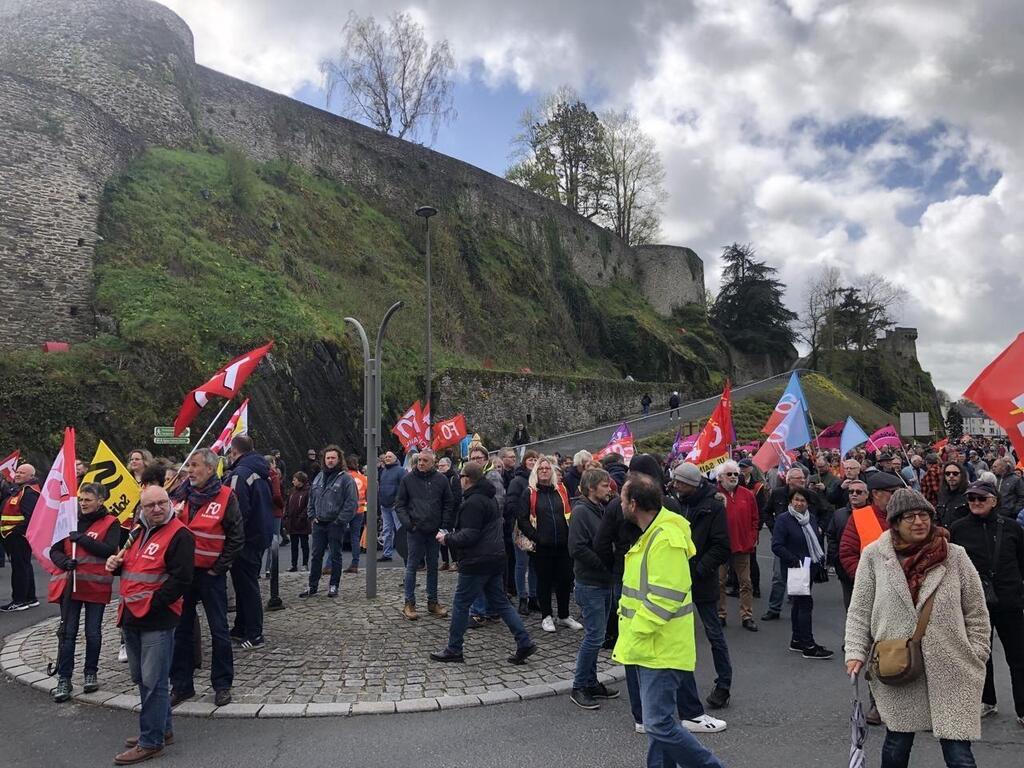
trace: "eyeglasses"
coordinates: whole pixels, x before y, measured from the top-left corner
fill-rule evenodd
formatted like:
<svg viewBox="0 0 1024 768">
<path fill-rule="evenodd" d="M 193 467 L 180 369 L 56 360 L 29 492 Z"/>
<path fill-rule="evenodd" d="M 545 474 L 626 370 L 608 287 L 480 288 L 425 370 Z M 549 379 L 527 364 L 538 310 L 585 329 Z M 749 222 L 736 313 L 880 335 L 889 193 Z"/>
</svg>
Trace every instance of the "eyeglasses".
<svg viewBox="0 0 1024 768">
<path fill-rule="evenodd" d="M 951 472 L 947 471 L 943 474 L 948 477 L 960 476 L 962 474 L 958 471 L 955 471 Z"/>
<path fill-rule="evenodd" d="M 968 502 L 974 503 L 979 502 L 987 501 L 990 497 L 985 495 L 971 494 L 967 494 L 966 498 Z"/>
<path fill-rule="evenodd" d="M 171 505 L 169 500 L 165 500 L 167 501 L 163 501 L 141 505 L 141 509 L 145 511 L 153 511 L 157 509 L 169 509 Z"/>
<path fill-rule="evenodd" d="M 915 511 L 906 512 L 901 515 L 901 520 L 907 522 L 919 520 L 929 520 L 931 517 L 931 513 L 925 510 Z"/>
</svg>

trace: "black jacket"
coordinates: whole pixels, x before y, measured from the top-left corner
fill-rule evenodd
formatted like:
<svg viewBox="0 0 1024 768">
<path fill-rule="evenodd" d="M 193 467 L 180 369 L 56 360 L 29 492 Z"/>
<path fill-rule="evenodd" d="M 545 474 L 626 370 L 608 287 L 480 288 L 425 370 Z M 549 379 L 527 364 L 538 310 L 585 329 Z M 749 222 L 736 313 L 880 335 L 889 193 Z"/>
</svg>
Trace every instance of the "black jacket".
<svg viewBox="0 0 1024 768">
<path fill-rule="evenodd" d="M 606 508 L 582 496 L 574 505 L 568 529 L 568 540 L 569 554 L 573 558 L 575 579 L 578 584 L 606 587 L 611 585 L 613 578 L 612 572 L 595 550 L 595 539 Z"/>
<path fill-rule="evenodd" d="M 835 511 L 826 529 L 827 549 L 827 564 L 834 567 L 839 580 L 849 585 L 853 585 L 853 577 L 846 573 L 839 558 L 839 544 L 842 539 L 843 533 L 852 516 L 852 509 L 848 506 L 843 506 Z"/>
<path fill-rule="evenodd" d="M 716 486 L 703 479 L 702 484 L 689 496 L 677 497 L 684 517 L 690 522 L 692 539 L 698 553 L 691 559 L 692 593 L 694 602 L 718 601 L 719 596 L 718 568 L 730 560 L 731 550 L 725 506 L 716 495 Z"/>
<path fill-rule="evenodd" d="M 952 492 L 944 482 L 940 490 L 937 502 L 935 506 L 937 518 L 944 527 L 950 528 L 957 521 L 970 515 L 966 499 L 966 489 L 953 491 Z"/>
<path fill-rule="evenodd" d="M 771 530 L 774 526 L 775 520 L 780 516 L 788 512 L 789 503 L 788 498 L 789 489 L 787 485 L 783 484 L 770 492 L 766 506 L 762 511 L 762 522 Z M 832 505 L 820 494 L 815 491 L 805 488 L 804 492 L 808 499 L 808 508 L 819 521 L 827 525 L 833 511 Z"/>
<path fill-rule="evenodd" d="M 527 492 L 530 472 L 523 466 L 519 466 L 514 471 L 511 479 L 506 485 L 506 491 L 503 514 L 509 527 L 517 520 L 524 502 L 528 502 Z"/>
<path fill-rule="evenodd" d="M 169 608 L 170 604 L 182 596 L 192 584 L 194 575 L 194 538 L 186 528 L 182 528 L 172 538 L 167 547 L 165 558 L 168 579 L 162 583 L 154 595 L 149 613 L 138 619 L 127 610 L 122 612 L 122 625 L 148 631 L 172 629 L 178 625 L 180 617 Z"/>
<path fill-rule="evenodd" d="M 24 536 L 40 494 L 30 486 L 38 481 L 34 479 L 24 486 L 24 492 L 19 503 L 20 514 L 25 518 L 23 522 L 14 527 L 9 535 L 16 534 Z M 9 497 L 15 495 L 22 487 L 12 484 L 5 484 L 3 491 L 0 495 L 0 505 L 6 502 Z"/>
<path fill-rule="evenodd" d="M 458 510 L 462 504 L 463 498 L 460 476 L 459 472 L 454 469 L 450 469 L 447 473 L 441 473 L 448 479 L 452 492 L 454 509 Z"/>
<path fill-rule="evenodd" d="M 270 546 L 274 533 L 275 525 L 269 467 L 263 456 L 252 451 L 239 457 L 222 480 L 231 487 L 236 496 L 245 531 L 245 545 L 261 551 Z"/>
<path fill-rule="evenodd" d="M 536 528 L 530 520 L 530 491 L 528 487 L 521 497 L 517 519 L 520 531 L 528 538 L 536 543 L 538 550 L 554 550 L 568 548 L 568 523 L 565 518 L 565 510 L 561 496 L 554 485 L 538 486 L 536 504 Z"/>
<path fill-rule="evenodd" d="M 445 543 L 452 551 L 453 559 L 457 559 L 461 573 L 490 575 L 504 572 L 506 557 L 503 533 L 503 521 L 495 499 L 496 492 L 492 483 L 485 477 L 465 491 L 455 525 L 456 530 L 446 537 Z"/>
<path fill-rule="evenodd" d="M 440 528 L 453 529 L 455 521 L 455 501 L 448 478 L 434 469 L 426 473 L 414 469 L 402 478 L 396 499 L 395 508 L 402 525 L 412 531 L 433 537 Z"/>
<path fill-rule="evenodd" d="M 642 533 L 640 528 L 626 519 L 622 513 L 621 498 L 617 495 L 610 500 L 604 511 L 594 541 L 594 549 L 605 565 L 612 573 L 616 581 L 620 581 L 624 570 L 624 557 L 626 553 L 639 538 Z M 681 514 L 680 507 L 674 498 L 666 495 L 663 499 L 663 506 L 677 514 Z"/>
<path fill-rule="evenodd" d="M 984 518 L 971 514 L 956 521 L 950 529 L 950 540 L 964 548 L 983 581 L 991 580 L 998 598 L 998 606 L 988 606 L 999 610 L 1020 610 L 1024 604 L 1024 530 L 1016 522 L 1005 518 L 996 511 Z M 999 526 L 1003 528 L 997 563 L 993 569 L 992 560 Z M 989 575 L 994 569 L 994 579 Z"/>
<path fill-rule="evenodd" d="M 997 477 L 996 489 L 999 494 L 999 504 L 998 508 L 999 513 L 1014 520 L 1024 507 L 1024 480 L 1011 470 L 1002 477 Z"/>
<path fill-rule="evenodd" d="M 570 499 L 576 499 L 579 495 L 579 484 L 581 479 L 582 473 L 576 465 L 572 465 L 565 473 L 563 480 L 569 495 Z"/>
<path fill-rule="evenodd" d="M 109 514 L 105 508 L 90 515 L 79 515 L 76 528 L 77 534 L 75 540 L 79 548 L 84 550 L 93 556 L 105 559 L 116 553 L 120 542 L 121 526 L 115 523 L 111 525 L 104 540 L 94 539 L 84 535 L 90 526 Z M 66 561 L 71 559 L 64 553 L 63 539 L 52 546 L 50 552 L 50 558 L 54 565 L 63 570 Z"/>
<path fill-rule="evenodd" d="M 605 469 L 616 484 L 619 489 L 621 489 L 625 482 L 628 469 L 626 465 L 620 462 L 608 464 Z"/>
</svg>

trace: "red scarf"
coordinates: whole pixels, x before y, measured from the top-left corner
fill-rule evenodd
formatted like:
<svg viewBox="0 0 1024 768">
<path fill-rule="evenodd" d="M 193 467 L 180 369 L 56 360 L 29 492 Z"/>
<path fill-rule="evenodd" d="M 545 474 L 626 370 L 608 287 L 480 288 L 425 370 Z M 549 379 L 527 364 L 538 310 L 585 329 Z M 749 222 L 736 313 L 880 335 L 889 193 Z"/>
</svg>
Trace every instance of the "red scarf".
<svg viewBox="0 0 1024 768">
<path fill-rule="evenodd" d="M 904 543 L 895 525 L 891 528 L 893 547 L 901 559 L 901 564 L 907 579 L 913 602 L 916 606 L 921 586 L 928 572 L 945 561 L 948 554 L 949 530 L 934 524 L 928 538 L 921 542 L 914 544 Z"/>
</svg>

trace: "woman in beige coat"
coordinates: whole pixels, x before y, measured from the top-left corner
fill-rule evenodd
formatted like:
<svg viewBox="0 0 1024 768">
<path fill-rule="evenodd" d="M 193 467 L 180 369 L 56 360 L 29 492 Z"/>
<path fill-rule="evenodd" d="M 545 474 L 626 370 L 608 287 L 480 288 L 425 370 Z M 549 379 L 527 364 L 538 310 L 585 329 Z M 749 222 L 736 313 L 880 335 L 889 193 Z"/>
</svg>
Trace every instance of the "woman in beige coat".
<svg viewBox="0 0 1024 768">
<path fill-rule="evenodd" d="M 891 686 L 872 679 L 870 687 L 887 730 L 882 752 L 881 768 L 907 768 L 916 732 L 932 731 L 941 744 L 946 766 L 953 768 L 975 768 L 970 742 L 980 738 L 980 709 L 986 662 L 990 651 L 990 623 L 980 579 L 963 547 L 948 543 L 948 531 L 933 522 L 935 510 L 921 494 L 909 489 L 898 489 L 886 507 L 891 528 L 863 550 L 858 568 L 846 625 L 845 648 L 848 673 L 858 674 L 868 659 L 874 641 L 910 638 L 914 633 L 921 608 L 930 595 L 934 594 L 933 611 L 922 642 L 925 674 L 905 686 Z"/>
</svg>

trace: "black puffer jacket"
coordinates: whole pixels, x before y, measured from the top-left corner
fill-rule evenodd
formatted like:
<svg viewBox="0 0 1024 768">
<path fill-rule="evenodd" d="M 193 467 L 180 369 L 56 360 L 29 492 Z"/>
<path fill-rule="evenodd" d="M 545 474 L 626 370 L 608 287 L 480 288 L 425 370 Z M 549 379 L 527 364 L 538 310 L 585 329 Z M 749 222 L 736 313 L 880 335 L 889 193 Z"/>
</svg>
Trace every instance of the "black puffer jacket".
<svg viewBox="0 0 1024 768">
<path fill-rule="evenodd" d="M 1020 610 L 1024 605 L 1024 530 L 1015 522 L 1000 515 L 997 509 L 984 518 L 971 514 L 956 521 L 950 529 L 950 540 L 964 548 L 983 581 L 992 581 L 998 600 L 997 610 Z M 996 541 L 1000 527 L 1002 527 L 1002 537 L 999 548 L 998 560 L 993 568 L 992 559 L 996 549 Z M 994 571 L 994 578 L 989 574 Z"/>
<path fill-rule="evenodd" d="M 441 528 L 451 529 L 454 525 L 455 511 L 455 501 L 448 478 L 434 469 L 425 473 L 415 469 L 402 478 L 396 500 L 396 511 L 403 526 L 415 532 L 432 536 Z"/>
<path fill-rule="evenodd" d="M 506 556 L 502 529 L 504 524 L 495 499 L 496 492 L 492 483 L 485 477 L 465 491 L 455 525 L 457 529 L 446 537 L 445 544 L 453 551 L 453 558 L 458 561 L 460 571 L 469 574 L 496 574 L 504 571 Z"/>
<path fill-rule="evenodd" d="M 969 511 L 966 499 L 966 491 L 968 484 L 966 466 L 958 465 L 961 471 L 959 483 L 955 488 L 951 489 L 944 478 L 939 491 L 936 506 L 936 517 L 944 527 L 949 528 L 958 520 L 969 515 Z"/>
<path fill-rule="evenodd" d="M 528 538 L 536 543 L 538 550 L 568 549 L 568 523 L 565 506 L 556 486 L 552 485 L 539 485 L 536 492 L 536 528 L 530 518 L 530 499 L 532 491 L 528 488 L 523 495 L 517 520 L 521 532 Z"/>
<path fill-rule="evenodd" d="M 512 478 L 506 486 L 506 492 L 503 513 L 509 532 L 522 510 L 524 501 L 528 501 L 527 495 L 530 471 L 520 464 L 515 470 Z"/>
<path fill-rule="evenodd" d="M 691 559 L 692 593 L 694 602 L 719 600 L 718 568 L 730 560 L 731 550 L 725 506 L 716 495 L 716 486 L 703 479 L 702 484 L 690 495 L 677 498 L 681 507 L 683 516 L 690 522 L 692 538 L 698 554 Z"/>
</svg>

